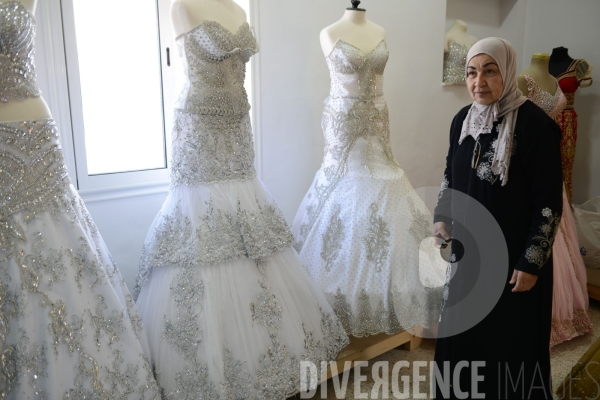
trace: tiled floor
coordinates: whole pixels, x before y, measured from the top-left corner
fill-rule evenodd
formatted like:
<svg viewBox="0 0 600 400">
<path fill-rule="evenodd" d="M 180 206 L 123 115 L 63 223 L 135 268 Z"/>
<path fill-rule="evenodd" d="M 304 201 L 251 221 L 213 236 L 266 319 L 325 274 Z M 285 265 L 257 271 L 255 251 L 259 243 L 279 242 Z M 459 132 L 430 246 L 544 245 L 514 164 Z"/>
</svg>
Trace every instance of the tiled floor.
<svg viewBox="0 0 600 400">
<path fill-rule="evenodd" d="M 379 387 L 378 393 L 374 393 L 375 382 L 372 373 L 372 366 L 379 361 L 388 361 L 390 370 L 387 375 L 391 376 L 393 365 L 400 360 L 408 361 L 412 367 L 414 361 L 426 361 L 428 366 L 433 359 L 435 346 L 434 340 L 424 340 L 420 348 L 411 352 L 401 349 L 394 349 L 370 361 L 368 365 L 360 370 L 364 380 L 359 385 L 355 385 L 354 374 L 350 373 L 345 392 L 339 389 L 337 395 L 332 380 L 327 381 L 326 389 L 322 395 L 320 387 L 312 399 L 386 399 L 403 398 L 414 399 L 418 398 L 429 399 L 429 379 L 428 368 L 424 367 L 420 369 L 423 381 L 419 382 L 418 392 L 413 389 L 413 369 L 405 368 L 400 369 L 400 376 L 409 381 L 409 397 L 394 396 L 392 379 L 388 380 L 390 385 L 384 394 L 385 388 Z M 572 366 L 585 352 L 594 341 L 600 337 L 600 328 L 596 329 L 595 333 L 575 338 L 570 341 L 555 346 L 551 352 L 553 388 L 554 392 L 564 378 L 569 372 Z M 600 327 L 600 301 L 590 300 L 590 316 L 595 327 Z M 404 384 L 401 377 L 396 391 L 403 392 Z M 380 369 L 377 376 L 381 376 Z M 299 395 L 294 399 L 301 399 Z"/>
</svg>

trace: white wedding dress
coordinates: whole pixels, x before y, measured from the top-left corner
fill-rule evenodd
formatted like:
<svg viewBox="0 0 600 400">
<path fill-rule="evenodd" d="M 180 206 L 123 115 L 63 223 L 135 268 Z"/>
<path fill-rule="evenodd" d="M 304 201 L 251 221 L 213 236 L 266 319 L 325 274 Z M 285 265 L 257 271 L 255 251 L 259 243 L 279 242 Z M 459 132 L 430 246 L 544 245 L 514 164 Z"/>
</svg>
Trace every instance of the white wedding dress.
<svg viewBox="0 0 600 400">
<path fill-rule="evenodd" d="M 177 38 L 184 85 L 175 110 L 170 192 L 147 236 L 136 284 L 137 304 L 149 333 L 153 367 L 166 399 L 284 399 L 299 391 L 300 360 L 309 360 L 319 364 L 321 360 L 334 360 L 337 354 L 348 342 L 347 336 L 324 296 L 304 268 L 291 246 L 293 237 L 280 212 L 255 172 L 253 143 L 247 96 L 244 89 L 245 65 L 257 50 L 257 44 L 248 24 L 243 24 L 234 34 L 216 22 L 204 21 L 195 28 Z"/>
<path fill-rule="evenodd" d="M 389 54 L 384 40 L 368 54 L 339 39 L 326 59 L 331 75 L 331 92 L 325 103 L 322 125 L 326 143 L 323 163 L 301 205 L 294 220 L 292 231 L 296 239 L 294 245 L 304 263 L 325 294 L 349 334 L 358 337 L 383 333 L 391 334 L 418 326 L 429 328 L 438 321 L 442 290 L 447 265 L 430 241 L 433 218 L 396 161 L 391 151 L 388 110 L 383 93 L 383 74 Z"/>
<path fill-rule="evenodd" d="M 91 217 L 68 176 L 55 122 L 51 118 L 25 121 L 0 122 L 0 399 L 160 399 L 160 394 L 148 361 L 150 353 L 146 333 L 132 299 Z M 0 97 L 4 103 L 40 96 L 34 64 L 35 18 L 18 0 L 0 3 Z"/>
</svg>

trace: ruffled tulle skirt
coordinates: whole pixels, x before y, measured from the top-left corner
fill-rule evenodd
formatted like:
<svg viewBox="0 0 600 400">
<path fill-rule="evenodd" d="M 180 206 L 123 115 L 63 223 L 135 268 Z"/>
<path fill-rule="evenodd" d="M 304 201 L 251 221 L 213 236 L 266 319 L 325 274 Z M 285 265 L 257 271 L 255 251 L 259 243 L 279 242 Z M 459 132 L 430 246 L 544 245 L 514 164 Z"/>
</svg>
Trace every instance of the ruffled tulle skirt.
<svg viewBox="0 0 600 400">
<path fill-rule="evenodd" d="M 139 275 L 137 304 L 149 334 L 153 366 L 160 386 L 167 399 L 271 398 L 283 399 L 298 392 L 301 360 L 316 362 L 334 360 L 337 354 L 348 342 L 346 334 L 327 301 L 300 262 L 291 245 L 292 237 L 282 216 L 261 182 L 255 179 L 193 186 L 177 186 L 171 190 L 147 237 Z"/>
</svg>

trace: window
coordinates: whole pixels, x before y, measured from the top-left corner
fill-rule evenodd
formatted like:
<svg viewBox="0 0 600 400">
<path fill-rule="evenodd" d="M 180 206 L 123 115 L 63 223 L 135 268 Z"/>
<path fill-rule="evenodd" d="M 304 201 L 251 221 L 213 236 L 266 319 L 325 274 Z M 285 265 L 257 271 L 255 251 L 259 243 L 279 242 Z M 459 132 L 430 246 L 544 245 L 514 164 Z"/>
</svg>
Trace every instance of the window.
<svg viewBox="0 0 600 400">
<path fill-rule="evenodd" d="M 51 39 L 52 47 L 64 46 L 64 64 L 60 64 L 60 52 L 54 49 L 54 66 L 48 68 L 50 76 L 64 70 L 66 83 L 55 91 L 62 93 L 68 90 L 69 124 L 63 123 L 71 130 L 72 136 L 63 131 L 63 140 L 71 140 L 73 152 L 67 159 L 71 159 L 77 173 L 70 172 L 79 189 L 99 193 L 107 188 L 118 190 L 138 186 L 166 187 L 168 183 L 168 171 L 173 112 L 172 108 L 178 96 L 174 69 L 177 52 L 170 20 L 171 0 L 133 0 L 120 4 L 117 8 L 82 0 L 61 0 L 44 6 L 49 11 L 44 17 L 49 26 L 62 26 L 61 37 L 54 35 Z M 247 67 L 246 86 L 250 101 L 252 97 L 250 64 Z M 250 18 L 250 0 L 237 0 L 246 12 Z M 64 108 L 65 100 L 61 99 L 59 108 Z M 168 65 L 168 52 L 172 66 Z"/>
<path fill-rule="evenodd" d="M 93 5 L 87 0 L 73 0 L 75 25 L 87 167 L 88 174 L 92 175 L 166 168 L 164 122 L 161 83 L 160 46 L 156 1 L 138 0 L 120 2 L 117 11 L 114 7 Z"/>
</svg>

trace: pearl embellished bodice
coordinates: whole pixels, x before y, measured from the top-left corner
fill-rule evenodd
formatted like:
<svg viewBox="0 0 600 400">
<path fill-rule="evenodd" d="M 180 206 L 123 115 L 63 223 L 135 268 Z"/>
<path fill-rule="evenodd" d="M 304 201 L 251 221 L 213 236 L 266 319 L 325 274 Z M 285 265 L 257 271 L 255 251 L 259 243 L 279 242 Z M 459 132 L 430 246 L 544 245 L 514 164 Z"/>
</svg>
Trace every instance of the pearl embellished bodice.
<svg viewBox="0 0 600 400">
<path fill-rule="evenodd" d="M 356 47 L 341 40 L 338 40 L 333 49 L 326 59 L 330 71 L 331 83 L 330 98 L 335 99 L 355 99 L 370 100 L 377 97 L 383 96 L 383 75 L 385 67 L 389 57 L 389 52 L 383 39 L 370 53 L 365 53 Z"/>
<path fill-rule="evenodd" d="M 0 4 L 0 100 L 5 103 L 12 99 L 22 100 L 31 97 L 38 97 L 41 93 L 37 83 L 34 60 L 34 47 L 36 27 L 35 19 L 28 9 L 21 3 L 17 1 L 11 1 Z"/>
<path fill-rule="evenodd" d="M 246 65 L 252 55 L 257 52 L 257 42 L 248 24 L 244 22 L 234 34 L 215 21 L 204 21 L 195 28 L 177 38 L 180 54 L 182 78 L 183 83 L 180 96 L 175 107 L 175 117 L 173 135 L 173 153 L 171 169 L 171 186 L 204 184 L 209 183 L 250 179 L 256 176 L 254 165 L 254 148 L 249 113 L 250 107 L 244 85 Z"/>
<path fill-rule="evenodd" d="M 243 114 L 250 110 L 244 84 L 246 65 L 252 55 L 258 51 L 256 39 L 247 23 L 242 24 L 234 34 L 215 21 L 204 21 L 195 28 L 188 32 L 181 35 L 176 39 L 180 55 L 182 66 L 180 70 L 183 84 L 180 93 L 176 108 L 198 114 L 220 115 Z"/>
</svg>

